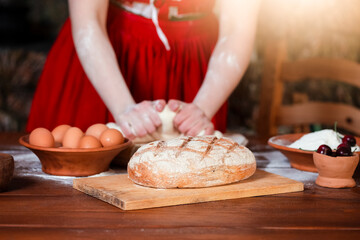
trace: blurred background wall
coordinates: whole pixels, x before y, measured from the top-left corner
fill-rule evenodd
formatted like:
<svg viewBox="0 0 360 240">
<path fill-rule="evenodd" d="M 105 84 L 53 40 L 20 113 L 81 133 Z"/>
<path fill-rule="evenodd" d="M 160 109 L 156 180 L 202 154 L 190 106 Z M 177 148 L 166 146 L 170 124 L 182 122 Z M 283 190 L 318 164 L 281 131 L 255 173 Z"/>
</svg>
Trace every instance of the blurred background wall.
<svg viewBox="0 0 360 240">
<path fill-rule="evenodd" d="M 30 108 L 33 94 L 48 52 L 67 15 L 67 1 L 63 0 L 0 0 L 0 131 L 22 131 L 24 130 Z"/>
<path fill-rule="evenodd" d="M 360 62 L 360 0 L 263 0 L 259 16 L 257 36 L 253 55 L 248 69 L 243 79 L 230 98 L 228 129 L 250 134 L 255 132 L 255 121 L 259 99 L 260 88 L 263 65 L 263 56 L 266 44 L 270 41 L 276 39 L 287 39 L 289 58 L 296 59 L 312 56 L 341 57 Z M 0 0 L 0 131 L 23 131 L 31 104 L 31 100 L 48 51 L 68 14 L 66 0 Z M 304 82 L 286 86 L 299 94 L 309 94 L 310 98 L 344 102 L 360 107 L 360 91 L 345 85 L 340 85 L 328 80 L 314 82 L 310 79 Z M 288 94 L 284 101 L 292 101 L 293 95 Z"/>
</svg>

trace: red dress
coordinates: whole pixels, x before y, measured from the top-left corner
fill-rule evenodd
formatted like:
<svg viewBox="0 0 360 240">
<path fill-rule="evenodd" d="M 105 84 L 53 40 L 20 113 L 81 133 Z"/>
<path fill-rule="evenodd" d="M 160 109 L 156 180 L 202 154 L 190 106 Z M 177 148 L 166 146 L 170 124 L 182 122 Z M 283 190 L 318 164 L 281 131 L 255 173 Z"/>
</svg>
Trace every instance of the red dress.
<svg viewBox="0 0 360 240">
<path fill-rule="evenodd" d="M 166 50 L 163 43 L 160 39 L 152 20 L 126 11 L 111 3 L 108 12 L 107 25 L 108 35 L 118 59 L 118 64 L 128 86 L 136 102 L 140 102 L 144 100 L 168 99 L 177 99 L 187 102 L 192 102 L 198 91 L 204 79 L 209 59 L 216 42 L 218 34 L 218 22 L 216 17 L 212 12 L 214 0 L 159 0 L 155 2 L 155 6 L 160 9 L 158 17 L 160 27 L 167 39 L 170 46 L 170 51 Z M 58 125 L 65 124 L 79 127 L 83 130 L 95 123 L 105 123 L 114 121 L 113 117 L 88 79 L 81 65 L 76 53 L 71 33 L 71 24 L 68 18 L 62 29 L 48 56 L 34 96 L 26 130 L 30 131 L 38 127 L 44 127 L 51 130 Z M 179 14 L 190 12 L 196 12 L 207 13 L 202 17 L 194 20 L 174 21 L 167 19 L 169 6 L 177 6 Z M 224 132 L 226 128 L 227 104 L 225 103 L 212 120 L 216 129 Z"/>
</svg>

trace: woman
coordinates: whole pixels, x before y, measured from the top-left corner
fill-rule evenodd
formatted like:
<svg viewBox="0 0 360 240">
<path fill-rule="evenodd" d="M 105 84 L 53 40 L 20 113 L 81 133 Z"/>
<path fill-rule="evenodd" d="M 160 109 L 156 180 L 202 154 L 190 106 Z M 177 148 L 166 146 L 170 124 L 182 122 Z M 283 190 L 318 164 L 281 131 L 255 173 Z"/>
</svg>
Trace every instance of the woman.
<svg viewBox="0 0 360 240">
<path fill-rule="evenodd" d="M 170 109 L 177 112 L 173 123 L 183 134 L 195 135 L 204 129 L 206 134 L 212 134 L 215 128 L 222 131 L 226 131 L 226 101 L 241 79 L 249 62 L 254 39 L 259 1 L 234 0 L 218 1 L 218 18 L 213 12 L 215 0 L 121 0 L 113 1 L 95 0 L 87 1 L 69 0 L 70 18 L 65 24 L 48 57 L 34 97 L 27 127 L 28 131 L 41 126 L 50 129 L 60 124 L 68 124 L 85 129 L 93 123 L 114 121 L 119 125 L 126 137 L 132 139 L 137 136 L 141 137 L 153 132 L 161 123 L 157 112 L 161 112 L 167 101 Z"/>
</svg>

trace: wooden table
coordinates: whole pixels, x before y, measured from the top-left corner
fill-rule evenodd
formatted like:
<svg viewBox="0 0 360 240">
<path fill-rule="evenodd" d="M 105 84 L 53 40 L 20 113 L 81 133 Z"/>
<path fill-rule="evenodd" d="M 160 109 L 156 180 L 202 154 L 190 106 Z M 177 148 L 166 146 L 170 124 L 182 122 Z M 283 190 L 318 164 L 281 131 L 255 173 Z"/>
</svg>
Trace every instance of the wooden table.
<svg viewBox="0 0 360 240">
<path fill-rule="evenodd" d="M 285 157 L 277 151 L 266 145 L 266 139 L 249 137 L 250 142 L 248 146 L 254 153 L 256 157 L 258 168 L 303 182 L 306 190 L 300 192 L 220 201 L 149 209 L 129 211 L 124 211 L 111 205 L 87 195 L 72 188 L 72 182 L 73 178 L 52 176 L 42 173 L 40 164 L 36 156 L 16 142 L 21 133 L 0 133 L 0 152 L 11 154 L 15 160 L 15 175 L 7 191 L 0 193 L 0 239 L 66 239 L 70 238 L 93 239 L 205 239 L 302 239 L 306 238 L 315 239 L 360 239 L 360 196 L 359 179 L 357 179 L 357 187 L 349 189 L 331 189 L 320 187 L 314 184 L 317 174 L 301 171 L 291 168 Z M 113 167 L 111 171 L 125 171 Z"/>
</svg>

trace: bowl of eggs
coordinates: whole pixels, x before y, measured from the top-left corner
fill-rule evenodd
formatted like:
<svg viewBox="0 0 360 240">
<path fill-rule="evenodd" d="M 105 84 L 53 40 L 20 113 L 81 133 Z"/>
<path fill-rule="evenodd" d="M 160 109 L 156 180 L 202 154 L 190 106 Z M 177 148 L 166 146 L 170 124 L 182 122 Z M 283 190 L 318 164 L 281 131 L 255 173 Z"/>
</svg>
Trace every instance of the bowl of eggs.
<svg viewBox="0 0 360 240">
<path fill-rule="evenodd" d="M 119 153 L 127 148 L 131 145 L 131 141 L 123 137 L 120 131 L 108 127 L 104 124 L 98 123 L 91 126 L 84 132 L 79 128 L 68 125 L 60 125 L 56 127 L 51 131 L 45 128 L 36 128 L 30 134 L 23 136 L 19 139 L 20 144 L 31 150 L 39 159 L 42 165 L 42 171 L 51 175 L 66 176 L 88 176 L 107 171 L 111 162 Z"/>
</svg>

